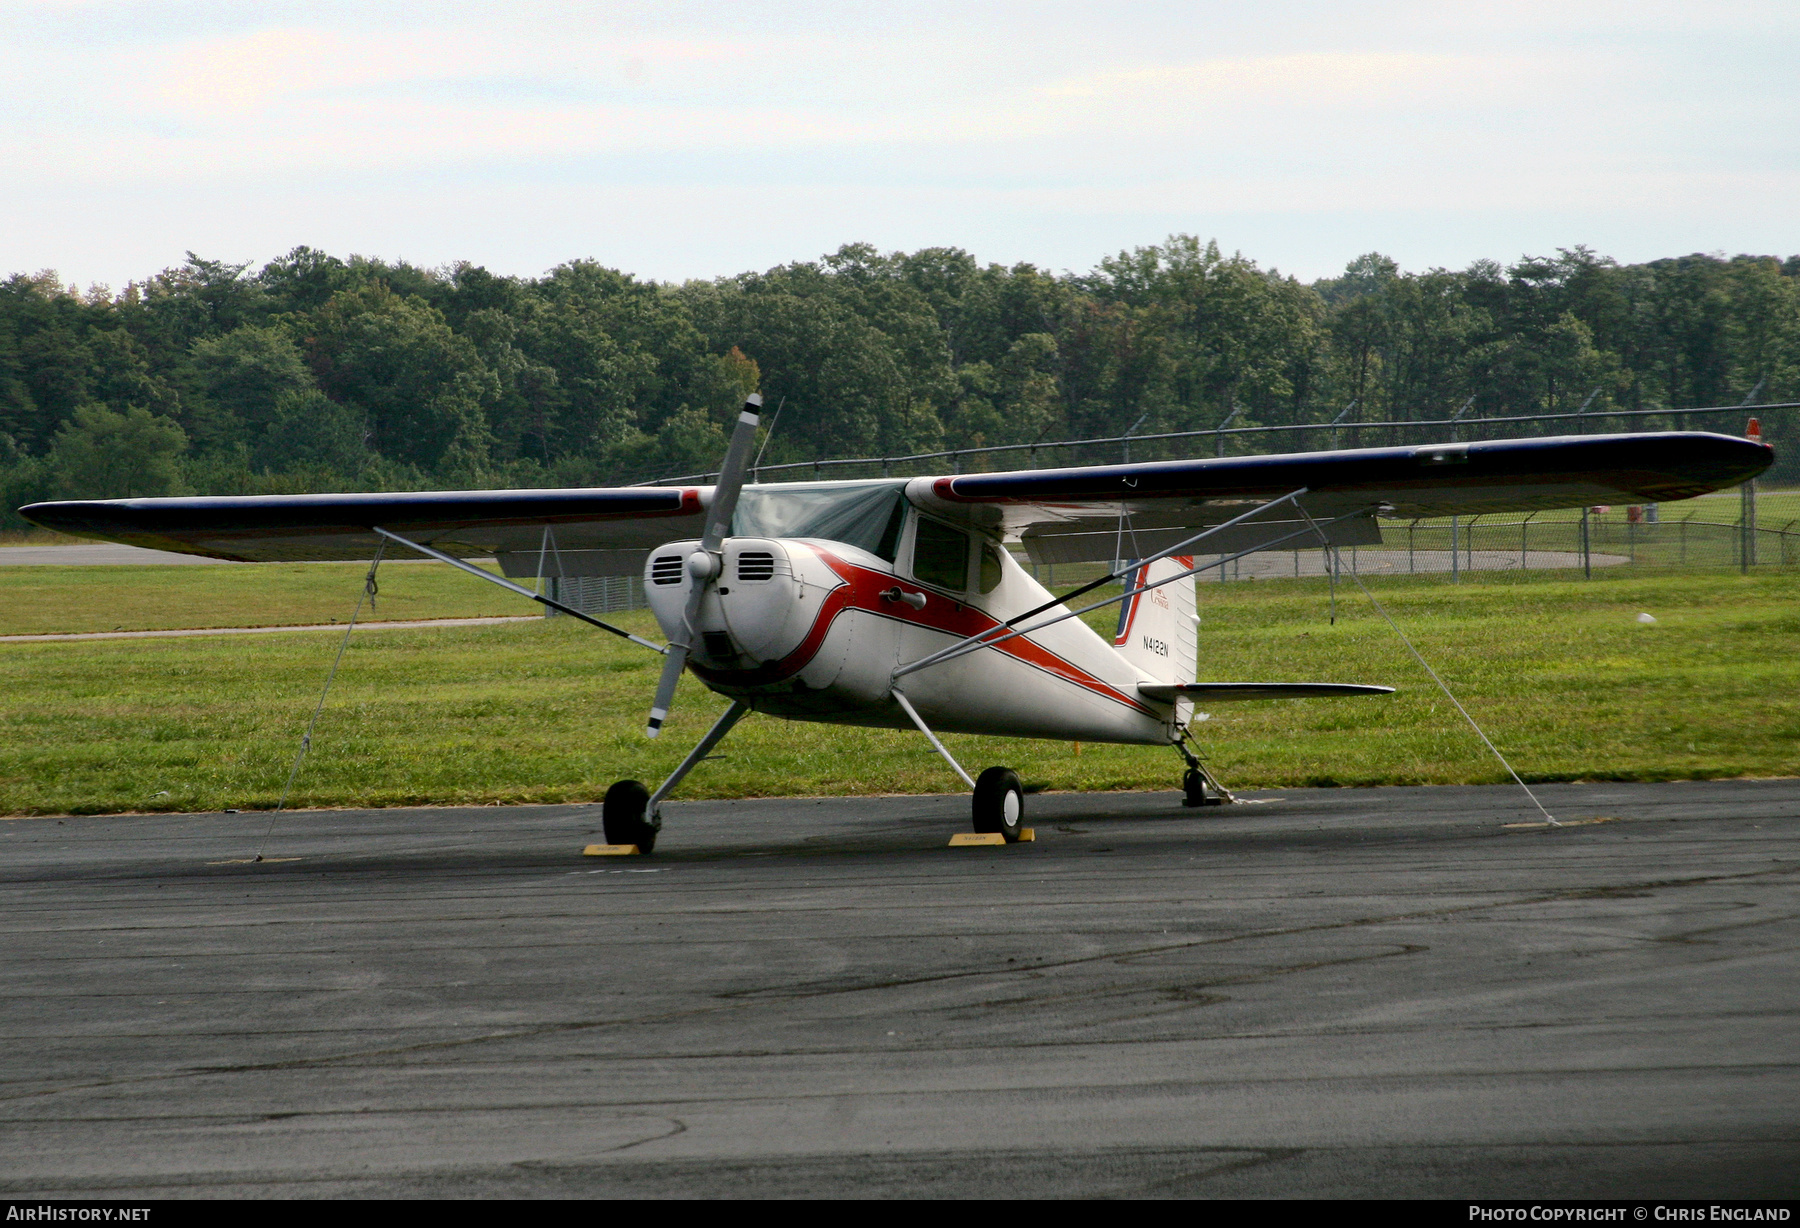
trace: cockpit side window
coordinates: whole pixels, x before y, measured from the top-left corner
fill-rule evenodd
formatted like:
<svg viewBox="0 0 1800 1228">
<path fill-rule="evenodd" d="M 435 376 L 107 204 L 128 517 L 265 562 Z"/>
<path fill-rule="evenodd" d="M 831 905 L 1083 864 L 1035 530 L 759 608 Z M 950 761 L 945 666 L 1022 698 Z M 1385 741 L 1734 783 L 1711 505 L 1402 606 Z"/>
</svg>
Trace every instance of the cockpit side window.
<svg viewBox="0 0 1800 1228">
<path fill-rule="evenodd" d="M 921 583 L 944 589 L 961 591 L 967 588 L 970 540 L 963 532 L 931 519 L 919 517 L 915 533 L 912 564 L 913 577 Z"/>
</svg>

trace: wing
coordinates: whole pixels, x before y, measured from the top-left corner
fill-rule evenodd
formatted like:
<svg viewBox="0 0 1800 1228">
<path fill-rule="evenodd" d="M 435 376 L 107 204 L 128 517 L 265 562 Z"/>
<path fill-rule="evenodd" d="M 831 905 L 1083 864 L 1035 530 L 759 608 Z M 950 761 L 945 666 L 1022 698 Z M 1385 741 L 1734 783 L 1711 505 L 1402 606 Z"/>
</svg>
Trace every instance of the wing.
<svg viewBox="0 0 1800 1228">
<path fill-rule="evenodd" d="M 1428 516 L 1551 509 L 1605 502 L 1659 502 L 1685 498 L 1741 483 L 1769 467 L 1773 449 L 1744 439 L 1704 433 L 1664 433 L 1486 442 L 912 479 L 905 486 L 908 499 L 941 514 L 1022 539 L 1039 562 L 1110 558 L 1118 548 L 1123 517 L 1140 555 L 1304 487 L 1307 512 L 1319 518 L 1369 512 L 1332 527 L 1334 544 L 1374 544 L 1381 539 L 1373 515 Z M 241 561 L 302 561 L 371 558 L 378 544 L 375 525 L 458 556 L 497 556 L 508 574 L 621 575 L 640 572 L 646 552 L 668 541 L 699 534 L 711 487 L 633 487 L 600 489 L 212 497 L 40 503 L 20 511 L 42 527 L 157 549 Z M 1207 540 L 1208 552 L 1245 550 L 1304 524 L 1277 512 Z M 841 484 L 845 489 L 899 485 L 873 481 Z M 778 500 L 784 485 L 756 488 Z M 784 489 L 819 491 L 813 484 L 798 483 Z"/>
<path fill-rule="evenodd" d="M 1753 478 L 1773 462 L 1773 448 L 1749 440 L 1699 431 L 1564 437 L 1193 460 L 914 479 L 907 491 L 913 501 L 936 512 L 1021 539 L 1040 563 L 1114 558 L 1122 531 L 1134 534 L 1137 553 L 1170 547 L 1195 530 L 1222 523 L 1262 503 L 1304 488 L 1303 505 L 1311 516 L 1328 519 L 1366 509 L 1368 516 L 1340 522 L 1330 534 L 1333 544 L 1375 544 L 1381 540 L 1374 516 L 1420 517 L 1537 511 L 1597 504 L 1670 502 L 1729 487 Z M 1207 540 L 1207 553 L 1245 550 L 1306 525 L 1292 513 L 1276 511 Z"/>
<path fill-rule="evenodd" d="M 610 489 L 436 492 L 174 498 L 41 503 L 20 509 L 26 519 L 53 530 L 162 550 L 239 561 L 364 560 L 373 556 L 381 540 L 372 530 L 375 526 L 461 557 L 498 557 L 509 575 L 533 575 L 542 560 L 545 575 L 620 575 L 641 573 L 646 552 L 667 541 L 698 535 L 711 488 L 634 487 Z"/>
</svg>

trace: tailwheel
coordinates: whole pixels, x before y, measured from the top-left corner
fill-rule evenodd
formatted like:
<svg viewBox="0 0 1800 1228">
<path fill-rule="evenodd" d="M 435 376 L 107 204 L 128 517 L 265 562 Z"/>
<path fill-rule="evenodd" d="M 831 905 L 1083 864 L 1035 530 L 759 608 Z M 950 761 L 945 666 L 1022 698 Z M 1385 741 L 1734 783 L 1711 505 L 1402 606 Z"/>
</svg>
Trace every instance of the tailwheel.
<svg viewBox="0 0 1800 1228">
<path fill-rule="evenodd" d="M 1008 768 L 996 766 L 985 769 L 977 779 L 972 801 L 973 829 L 979 833 L 1000 833 L 1008 843 L 1018 841 L 1022 830 L 1023 790 L 1017 775 Z"/>
<path fill-rule="evenodd" d="M 1207 794 L 1205 774 L 1196 768 L 1190 768 L 1183 774 L 1183 788 L 1184 792 L 1183 803 L 1184 807 L 1198 807 L 1221 804 L 1222 799 L 1211 797 Z"/>
<path fill-rule="evenodd" d="M 1183 807 L 1221 806 L 1234 803 L 1238 800 L 1207 770 L 1197 753 L 1197 747 L 1190 749 L 1191 735 L 1187 728 L 1181 727 L 1173 747 L 1182 758 L 1186 766 L 1183 778 Z"/>
<path fill-rule="evenodd" d="M 622 780 L 609 787 L 602 804 L 602 825 L 607 844 L 636 845 L 641 854 L 650 854 L 655 843 L 657 828 L 647 816 L 649 793 L 643 784 L 634 780 Z"/>
</svg>

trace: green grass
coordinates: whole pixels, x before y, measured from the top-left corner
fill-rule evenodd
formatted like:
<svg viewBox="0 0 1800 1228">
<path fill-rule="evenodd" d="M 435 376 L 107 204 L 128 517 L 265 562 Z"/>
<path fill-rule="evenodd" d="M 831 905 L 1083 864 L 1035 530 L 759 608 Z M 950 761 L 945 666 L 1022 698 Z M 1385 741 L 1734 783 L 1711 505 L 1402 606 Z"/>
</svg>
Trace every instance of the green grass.
<svg viewBox="0 0 1800 1228">
<path fill-rule="evenodd" d="M 1528 779 L 1662 779 L 1800 775 L 1800 576 L 1686 572 L 1571 580 L 1559 572 L 1512 575 L 1497 583 L 1451 585 L 1446 577 L 1385 577 L 1375 591 Z M 687 679 L 665 737 L 649 743 L 641 733 L 659 662 L 652 654 L 565 619 L 485 627 L 371 632 L 354 636 L 289 805 L 332 806 L 597 800 L 615 778 L 658 779 L 692 744 L 724 703 Z M 266 808 L 277 798 L 338 641 L 328 632 L 246 637 L 0 645 L 0 814 Z M 1219 705 L 1201 727 L 1216 771 L 1229 786 L 1496 782 L 1505 775 L 1352 587 L 1340 588 L 1338 625 L 1328 625 L 1321 581 L 1201 585 L 1203 678 L 1380 682 L 1402 688 L 1392 698 Z M 681 797 L 956 791 L 960 786 L 919 736 L 750 718 L 682 788 Z M 1174 788 L 1179 764 L 1168 750 L 950 736 L 946 741 L 969 766 L 1008 763 L 1031 784 L 1060 789 Z M 142 619 L 174 619 L 200 583 L 240 568 L 131 568 Z M 325 591 L 346 614 L 359 572 L 348 567 Z M 470 580 L 441 570 L 481 612 L 500 612 Z M 317 619 L 303 596 L 304 619 L 285 607 L 258 606 L 280 622 Z M 206 609 L 211 621 L 244 622 L 240 609 Z M 654 635 L 645 613 L 619 616 L 620 622 Z"/>
<path fill-rule="evenodd" d="M 302 564 L 126 566 L 0 566 L 0 634 L 43 634 L 210 627 L 316 624 L 348 620 L 368 570 L 365 564 Z M 405 561 L 383 564 L 378 576 L 379 593 L 373 613 L 365 606 L 361 617 L 390 620 L 532 614 L 538 607 L 495 586 L 480 583 L 440 563 Z"/>
<path fill-rule="evenodd" d="M 43 546 L 91 544 L 91 540 L 32 526 L 21 529 L 0 529 L 0 548 L 16 546 Z"/>
</svg>

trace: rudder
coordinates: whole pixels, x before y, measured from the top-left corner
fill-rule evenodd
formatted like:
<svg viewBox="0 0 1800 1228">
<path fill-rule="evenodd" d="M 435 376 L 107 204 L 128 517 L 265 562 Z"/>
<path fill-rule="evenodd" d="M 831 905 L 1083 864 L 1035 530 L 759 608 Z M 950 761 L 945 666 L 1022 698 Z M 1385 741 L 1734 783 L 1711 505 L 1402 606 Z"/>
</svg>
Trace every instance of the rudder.
<svg viewBox="0 0 1800 1228">
<path fill-rule="evenodd" d="M 1183 683 L 1195 681 L 1197 668 L 1197 626 L 1195 578 L 1189 574 L 1121 602 L 1119 621 L 1113 645 L 1123 656 L 1157 683 Z M 1138 588 L 1192 568 L 1193 560 L 1186 556 L 1173 556 L 1135 567 L 1128 578 L 1128 588 Z"/>
</svg>

